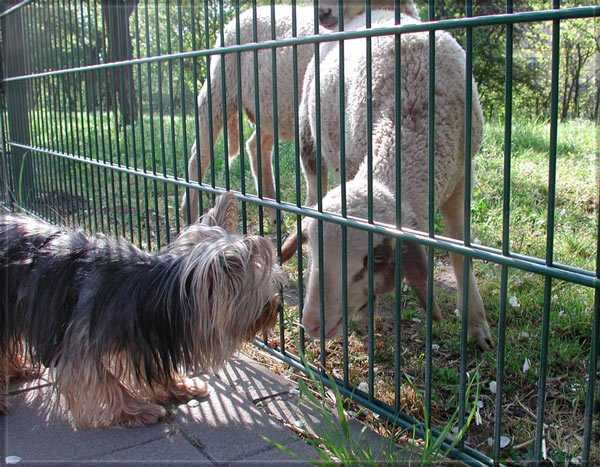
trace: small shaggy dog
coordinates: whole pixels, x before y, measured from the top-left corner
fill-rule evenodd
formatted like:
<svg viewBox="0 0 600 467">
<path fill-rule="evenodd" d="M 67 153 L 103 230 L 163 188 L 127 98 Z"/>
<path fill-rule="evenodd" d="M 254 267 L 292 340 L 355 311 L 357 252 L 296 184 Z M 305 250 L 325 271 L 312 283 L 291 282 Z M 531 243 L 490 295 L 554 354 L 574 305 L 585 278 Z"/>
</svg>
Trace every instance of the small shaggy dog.
<svg viewBox="0 0 600 467">
<path fill-rule="evenodd" d="M 127 241 L 98 234 L 93 236 L 48 225 L 23 216 L 6 214 L 0 216 L 0 328 L 2 332 L 0 347 L 0 413 L 8 411 L 8 381 L 11 376 L 20 376 L 47 367 L 60 402 L 64 404 L 78 427 L 137 426 L 154 423 L 166 415 L 165 408 L 156 403 L 171 398 L 183 399 L 206 394 L 209 389 L 201 379 L 185 377 L 186 372 L 214 371 L 219 368 L 244 341 L 248 341 L 258 332 L 265 332 L 275 324 L 279 302 L 273 288 L 283 279 L 271 243 L 262 237 L 233 235 L 237 219 L 237 203 L 232 193 L 218 197 L 215 207 L 199 222 L 185 229 L 173 244 L 154 254 L 142 251 Z"/>
</svg>

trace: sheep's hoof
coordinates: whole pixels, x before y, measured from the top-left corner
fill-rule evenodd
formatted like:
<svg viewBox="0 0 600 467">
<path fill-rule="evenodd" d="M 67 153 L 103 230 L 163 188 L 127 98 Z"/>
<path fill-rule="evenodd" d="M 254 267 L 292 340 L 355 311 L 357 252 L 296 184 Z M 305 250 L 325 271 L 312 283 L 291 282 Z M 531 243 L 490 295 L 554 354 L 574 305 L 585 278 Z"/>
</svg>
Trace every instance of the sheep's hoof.
<svg viewBox="0 0 600 467">
<path fill-rule="evenodd" d="M 491 350 L 494 346 L 492 340 L 488 323 L 484 320 L 482 323 L 474 324 L 469 327 L 469 338 L 473 340 L 484 350 Z"/>
</svg>

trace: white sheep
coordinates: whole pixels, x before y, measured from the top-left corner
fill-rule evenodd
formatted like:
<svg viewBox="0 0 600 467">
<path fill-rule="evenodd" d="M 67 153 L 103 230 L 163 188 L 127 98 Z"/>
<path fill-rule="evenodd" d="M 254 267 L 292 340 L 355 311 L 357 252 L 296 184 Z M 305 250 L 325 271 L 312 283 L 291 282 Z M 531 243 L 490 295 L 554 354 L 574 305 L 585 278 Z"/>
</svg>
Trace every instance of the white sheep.
<svg viewBox="0 0 600 467">
<path fill-rule="evenodd" d="M 259 109 L 260 129 L 261 173 L 263 196 L 274 199 L 275 193 L 271 165 L 271 155 L 274 143 L 273 108 L 272 49 L 263 49 L 258 52 Z M 277 116 L 279 141 L 291 141 L 295 138 L 293 96 L 294 92 L 293 59 L 292 47 L 281 47 L 276 49 L 277 77 Z M 225 54 L 225 84 L 228 143 L 228 156 L 230 160 L 239 153 L 238 115 L 238 79 L 236 53 Z M 188 166 L 189 178 L 195 181 L 198 176 L 198 148 L 200 154 L 201 180 L 205 175 L 209 162 L 208 87 L 206 81 L 198 95 L 199 125 L 199 145 L 194 141 Z M 244 113 L 253 124 L 256 112 L 255 101 L 256 85 L 254 75 L 254 52 L 241 52 L 241 101 Z M 214 57 L 211 62 L 210 72 L 213 139 L 215 142 L 223 127 L 222 57 Z M 275 10 L 276 39 L 292 39 L 292 6 L 276 5 Z M 257 42 L 271 40 L 271 6 L 263 6 L 256 9 L 257 23 Z M 297 36 L 314 35 L 314 9 L 310 7 L 296 8 Z M 313 55 L 314 45 L 298 45 L 298 75 L 297 88 L 300 97 L 305 70 Z M 240 14 L 240 44 L 253 43 L 253 10 L 249 9 Z M 258 187 L 257 135 L 255 130 L 247 141 L 246 148 L 250 159 L 252 172 Z M 224 46 L 236 45 L 236 21 L 232 20 L 224 27 Z M 190 190 L 189 208 L 192 222 L 198 217 L 198 191 Z M 184 199 L 181 216 L 186 217 L 188 200 Z M 274 222 L 276 211 L 269 209 L 269 216 Z M 223 46 L 219 37 L 214 48 Z"/>
<path fill-rule="evenodd" d="M 320 24 L 327 28 L 331 28 L 338 25 L 339 11 L 339 4 L 338 0 L 319 0 L 319 18 Z M 346 22 L 350 21 L 355 17 L 365 11 L 365 1 L 345 1 L 343 5 L 342 16 Z M 420 19 L 419 13 L 413 0 L 400 0 L 400 11 L 405 14 L 415 19 Z M 371 10 L 382 9 L 394 9 L 395 0 L 373 0 L 371 3 Z"/>
<path fill-rule="evenodd" d="M 445 236 L 463 239 L 464 193 L 465 80 L 465 52 L 449 33 L 440 31 L 436 33 L 436 56 L 434 206 L 441 209 L 445 222 Z M 429 34 L 424 32 L 401 35 L 401 82 L 402 226 L 422 231 L 428 229 L 428 122 Z M 372 38 L 373 192 L 373 216 L 375 221 L 395 225 L 396 188 L 395 171 L 395 37 L 386 36 Z M 365 38 L 345 42 L 345 127 L 347 213 L 350 217 L 367 219 L 367 138 L 366 109 L 367 103 Z M 328 167 L 339 169 L 339 70 L 337 44 L 321 56 L 320 68 L 322 163 L 325 181 Z M 324 272 L 325 338 L 331 338 L 340 334 L 342 318 L 341 299 L 341 228 L 333 223 L 323 222 L 323 250 Z M 367 233 L 356 229 L 347 229 L 348 312 L 351 316 L 363 310 L 368 304 L 367 269 Z M 315 201 L 316 182 L 314 140 L 316 115 L 314 65 L 311 61 L 306 73 L 301 108 L 301 153 L 311 203 Z M 388 293 L 394 290 L 394 257 L 392 240 L 382 235 L 374 235 L 374 295 Z M 483 348 L 491 347 L 491 338 L 483 304 L 473 272 L 469 269 L 469 335 Z M 424 249 L 419 245 L 404 241 L 402 254 L 404 275 L 423 303 L 426 295 L 426 265 Z M 302 324 L 315 336 L 320 336 L 319 265 L 315 258 L 310 264 Z M 483 118 L 476 87 L 473 81 L 472 118 L 472 154 L 478 150 L 482 136 Z M 318 255 L 318 223 L 313 217 L 303 222 L 303 232 L 313 255 Z M 458 290 L 458 309 L 462 310 L 463 256 L 450 252 Z M 339 214 L 341 210 L 341 190 L 338 186 L 323 197 L 323 210 Z M 373 27 L 393 25 L 393 12 L 373 11 Z M 281 258 L 288 259 L 296 249 L 296 236 L 292 233 L 283 245 Z M 347 24 L 347 30 L 364 24 L 364 19 L 359 16 Z M 433 317 L 440 320 L 439 310 L 434 302 Z M 402 22 L 417 22 L 404 16 Z"/>
<path fill-rule="evenodd" d="M 258 51 L 261 176 L 264 197 L 275 198 L 275 193 L 271 163 L 271 156 L 274 142 L 273 117 L 272 49 Z M 293 97 L 294 93 L 293 58 L 292 46 L 276 48 L 277 80 L 277 116 L 279 141 L 293 141 L 295 137 Z M 236 54 L 225 54 L 225 84 L 228 143 L 228 156 L 230 160 L 239 153 L 238 117 L 238 87 Z M 223 113 L 221 57 L 215 57 L 211 62 L 210 70 L 213 142 L 223 130 Z M 241 82 L 243 110 L 251 122 L 255 121 L 255 101 L 254 52 L 242 52 L 241 57 Z M 209 163 L 208 87 L 206 81 L 198 95 L 200 156 L 200 178 L 203 179 Z M 276 5 L 275 10 L 276 39 L 292 38 L 292 6 Z M 314 35 L 314 7 L 296 7 L 297 37 Z M 269 5 L 256 8 L 257 38 L 259 42 L 271 39 L 271 9 Z M 302 88 L 305 71 L 314 54 L 314 44 L 298 46 L 297 76 L 298 97 Z M 240 44 L 253 43 L 253 13 L 251 8 L 240 14 Z M 254 131 L 245 145 L 249 155 L 252 172 L 258 187 L 257 136 Z M 190 190 L 189 200 L 184 198 L 181 211 L 182 217 L 186 217 L 188 203 L 192 222 L 198 217 L 198 191 Z M 198 143 L 194 141 L 188 166 L 190 180 L 198 180 Z M 236 21 L 232 20 L 224 28 L 225 46 L 236 45 Z M 414 10 L 413 0 L 402 0 L 402 10 L 409 12 Z M 275 210 L 268 209 L 271 221 L 275 221 Z M 328 30 L 320 27 L 320 34 L 326 34 Z M 214 47 L 222 46 L 219 38 Z"/>
</svg>

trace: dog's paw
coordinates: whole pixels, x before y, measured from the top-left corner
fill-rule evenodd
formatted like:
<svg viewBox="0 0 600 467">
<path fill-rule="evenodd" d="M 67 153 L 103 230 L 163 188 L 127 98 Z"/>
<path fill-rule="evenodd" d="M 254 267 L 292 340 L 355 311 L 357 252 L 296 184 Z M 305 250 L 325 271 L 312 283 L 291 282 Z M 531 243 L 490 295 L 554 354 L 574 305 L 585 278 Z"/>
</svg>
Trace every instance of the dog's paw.
<svg viewBox="0 0 600 467">
<path fill-rule="evenodd" d="M 155 404 L 143 404 L 145 405 L 140 405 L 133 411 L 123 412 L 120 419 L 116 424 L 127 427 L 140 427 L 157 423 L 167 416 L 167 411 L 163 406 Z"/>
<path fill-rule="evenodd" d="M 485 321 L 475 324 L 470 324 L 468 332 L 468 337 L 473 340 L 478 344 L 481 349 L 486 350 L 491 350 L 494 346 L 491 335 L 488 323 Z"/>
<path fill-rule="evenodd" d="M 8 413 L 10 410 L 10 405 L 8 396 L 4 395 L 0 395 L 0 415 Z"/>
<path fill-rule="evenodd" d="M 173 380 L 169 388 L 170 394 L 177 399 L 185 401 L 190 399 L 190 398 L 205 397 L 209 394 L 209 386 L 207 382 L 200 378 L 196 377 L 191 378 L 183 376 L 179 376 Z"/>
</svg>

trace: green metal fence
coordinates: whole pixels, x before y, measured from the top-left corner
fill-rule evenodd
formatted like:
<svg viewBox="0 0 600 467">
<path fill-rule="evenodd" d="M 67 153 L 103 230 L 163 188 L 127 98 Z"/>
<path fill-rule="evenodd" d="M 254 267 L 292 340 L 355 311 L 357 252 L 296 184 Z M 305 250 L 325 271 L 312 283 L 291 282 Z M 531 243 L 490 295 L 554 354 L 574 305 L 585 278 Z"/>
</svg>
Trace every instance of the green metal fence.
<svg viewBox="0 0 600 467">
<path fill-rule="evenodd" d="M 592 267 L 580 267 L 574 262 L 556 260 L 557 162 L 559 151 L 559 74 L 561 26 L 578 18 L 598 18 L 600 6 L 561 8 L 557 0 L 543 10 L 513 13 L 513 0 L 507 0 L 505 14 L 473 16 L 473 2 L 467 0 L 462 19 L 436 19 L 435 0 L 421 6 L 429 21 L 370 29 L 370 2 L 366 0 L 366 29 L 351 31 L 334 32 L 318 35 L 318 4 L 314 4 L 314 35 L 299 36 L 294 0 L 291 37 L 277 38 L 274 3 L 269 40 L 257 42 L 256 3 L 194 1 L 163 3 L 157 0 L 117 1 L 72 0 L 60 1 L 27 0 L 5 5 L 2 13 L 1 202 L 6 209 L 23 211 L 53 222 L 121 235 L 147 249 L 165 246 L 190 218 L 189 206 L 182 211 L 182 198 L 198 191 L 200 212 L 211 196 L 232 189 L 242 203 L 242 230 L 270 236 L 279 249 L 287 233 L 300 232 L 300 217 L 317 218 L 321 237 L 324 223 L 339 224 L 342 232 L 342 308 L 347 309 L 348 230 L 359 229 L 369 233 L 369 295 L 366 337 L 354 331 L 344 310 L 342 341 L 313 343 L 301 328 L 298 350 L 288 325 L 303 307 L 304 284 L 302 270 L 307 258 L 300 253 L 286 268 L 293 281 L 282 293 L 284 308 L 274 343 L 256 339 L 257 346 L 303 372 L 299 350 L 317 365 L 325 384 L 334 376 L 343 394 L 385 419 L 423 436 L 425 427 L 421 410 L 407 410 L 405 374 L 411 374 L 424 394 L 427 421 L 435 435 L 458 406 L 458 426 L 463 426 L 473 402 L 465 397 L 469 377 L 486 365 L 496 384 L 495 393 L 488 390 L 490 381 L 481 380 L 482 412 L 490 418 L 481 428 L 474 425 L 451 455 L 471 463 L 563 461 L 600 462 L 598 367 L 600 328 L 600 229 L 597 204 L 592 214 L 597 244 L 587 246 Z M 298 108 L 302 92 L 294 85 L 294 141 L 279 144 L 277 75 L 273 73 L 274 199 L 264 196 L 264 180 L 259 176 L 256 188 L 244 156 L 228 166 L 227 150 L 235 137 L 241 149 L 253 128 L 242 112 L 253 114 L 254 128 L 260 135 L 262 103 L 257 93 L 252 109 L 242 106 L 241 54 L 252 53 L 254 65 L 250 75 L 257 89 L 261 78 L 258 63 L 259 51 L 271 51 L 271 69 L 278 69 L 276 50 L 291 46 L 293 56 L 292 79 L 299 81 L 298 51 L 301 46 L 312 46 L 318 63 L 321 43 L 336 42 L 341 64 L 348 39 L 366 38 L 367 70 L 371 70 L 371 38 L 388 35 L 396 37 L 395 70 L 402 68 L 399 52 L 402 34 L 442 30 L 465 35 L 466 74 L 470 77 L 477 54 L 472 32 L 489 27 L 503 27 L 505 68 L 502 160 L 501 232 L 498 244 L 480 244 L 471 234 L 473 211 L 470 176 L 473 163 L 470 145 L 471 81 L 466 84 L 465 240 L 457 241 L 436 234 L 433 176 L 429 179 L 428 232 L 401 229 L 401 198 L 396 196 L 396 227 L 374 221 L 372 176 L 368 180 L 368 218 L 348 218 L 345 200 L 345 148 L 342 140 L 340 172 L 343 205 L 339 214 L 324 212 L 320 200 L 313 209 L 303 205 Z M 515 158 L 513 151 L 514 31 L 530 23 L 543 23 L 551 32 L 551 78 L 545 218 L 545 254 L 540 256 L 511 248 L 511 196 Z M 484 353 L 467 344 L 467 312 L 463 316 L 454 339 L 451 379 L 438 350 L 446 334 L 433 325 L 434 270 L 446 250 L 464 255 L 466 266 L 472 261 L 497 266 L 500 275 L 484 298 L 498 303 L 490 319 L 497 348 Z M 513 325 L 509 277 L 544 277 L 540 311 L 532 312 L 531 320 L 539 324 L 539 334 L 529 336 L 538 373 L 533 385 L 506 389 L 505 376 L 511 371 L 513 347 L 526 344 L 505 338 Z M 196 97 L 204 80 L 209 88 L 235 89 L 238 97 L 237 115 L 224 115 L 223 138 L 213 135 L 212 118 L 208 118 L 210 165 L 202 183 L 187 170 L 193 141 L 201 138 Z M 414 307 L 401 282 L 401 241 L 409 241 L 428 247 L 427 308 L 425 322 L 415 331 Z M 388 328 L 382 332 L 373 290 L 373 235 L 382 233 L 395 241 L 395 298 L 386 298 Z M 570 287 L 588 297 L 584 330 L 553 329 L 561 299 L 559 289 Z M 559 334 L 572 334 L 583 348 L 585 374 L 562 376 L 553 370 L 557 350 L 550 347 Z M 573 382 L 577 396 L 569 400 L 576 415 L 574 440 L 560 440 L 556 426 L 572 423 L 564 413 L 555 414 L 555 380 Z M 435 67 L 431 67 L 429 86 L 429 173 L 434 173 Z M 209 76 L 211 57 L 235 56 L 237 76 Z M 254 8 L 252 42 L 241 42 L 240 15 L 247 8 Z M 229 20 L 236 24 L 236 44 L 211 48 Z M 320 128 L 316 137 L 318 194 L 327 192 L 321 184 Z M 311 252 L 320 266 L 322 324 L 325 285 L 323 255 Z M 396 86 L 396 134 L 401 137 L 399 86 Z M 401 150 L 397 143 L 396 192 L 400 194 Z M 367 164 L 373 164 L 373 132 L 368 131 Z M 261 141 L 257 142 L 257 174 L 262 174 Z M 276 223 L 270 224 L 263 209 L 276 208 Z M 512 447 L 501 447 L 502 436 L 513 432 Z M 366 102 L 367 126 L 372 129 L 371 98 Z M 570 448 L 547 452 L 564 441 Z M 391 3 L 400 19 L 400 1 Z M 437 53 L 431 40 L 430 64 Z M 340 133 L 345 134 L 345 119 L 340 117 Z M 223 91 L 221 107 L 230 112 Z M 217 104 L 208 99 L 209 116 Z M 342 85 L 339 98 L 342 106 L 346 99 Z M 344 83 L 344 68 L 340 67 L 340 81 Z M 523 432 L 516 419 L 530 429 Z M 525 404 L 535 396 L 535 407 Z"/>
</svg>

